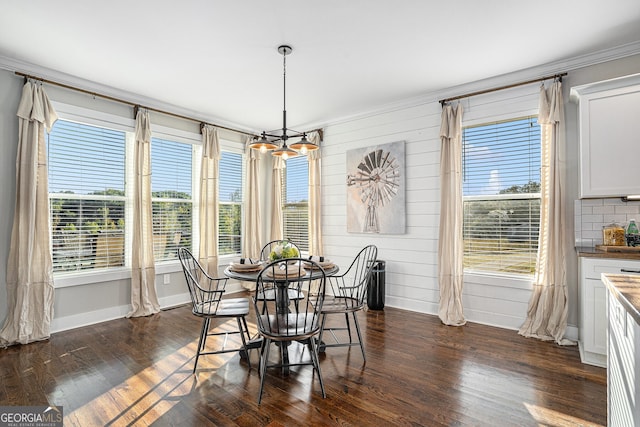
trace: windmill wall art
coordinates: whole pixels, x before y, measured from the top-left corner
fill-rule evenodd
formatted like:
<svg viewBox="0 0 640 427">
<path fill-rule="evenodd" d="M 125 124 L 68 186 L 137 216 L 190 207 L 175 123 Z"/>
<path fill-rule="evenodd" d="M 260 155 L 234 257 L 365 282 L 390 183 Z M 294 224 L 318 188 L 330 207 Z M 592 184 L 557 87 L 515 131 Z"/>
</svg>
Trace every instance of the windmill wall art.
<svg viewBox="0 0 640 427">
<path fill-rule="evenodd" d="M 405 234 L 405 143 L 402 141 L 358 149 L 347 151 L 347 231 L 353 233 Z"/>
</svg>

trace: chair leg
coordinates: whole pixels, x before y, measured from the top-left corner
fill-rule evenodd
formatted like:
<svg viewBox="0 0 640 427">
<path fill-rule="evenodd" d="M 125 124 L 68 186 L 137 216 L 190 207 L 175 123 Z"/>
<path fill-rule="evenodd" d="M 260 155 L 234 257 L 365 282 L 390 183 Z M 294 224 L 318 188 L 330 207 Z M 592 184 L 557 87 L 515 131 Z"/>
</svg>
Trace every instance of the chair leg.
<svg viewBox="0 0 640 427">
<path fill-rule="evenodd" d="M 348 333 L 349 343 L 352 343 L 353 341 L 351 331 L 350 323 L 349 318 L 349 314 L 347 313 L 345 313 L 346 328 Z"/>
<path fill-rule="evenodd" d="M 325 328 L 326 319 L 328 314 L 324 313 L 326 314 L 322 314 L 322 318 L 320 330 L 318 338 L 318 351 L 320 352 L 325 351 L 326 347 L 322 345 L 324 344 L 323 343 L 322 339 Z"/>
<path fill-rule="evenodd" d="M 206 343 L 207 334 L 209 326 L 210 318 L 204 318 L 202 327 L 198 343 L 194 365 L 193 372 L 195 374 L 197 366 L 198 361 L 200 354 L 204 348 Z"/>
<path fill-rule="evenodd" d="M 260 387 L 258 399 L 258 404 L 260 405 L 263 392 L 264 382 L 266 375 L 267 362 L 269 355 L 269 351 L 271 340 L 266 337 L 263 342 L 263 348 L 261 353 L 260 362 Z"/>
<path fill-rule="evenodd" d="M 364 346 L 357 316 L 357 312 L 353 312 L 354 321 L 356 328 L 357 333 L 363 357 L 363 360 L 366 364 L 366 358 Z"/>
<path fill-rule="evenodd" d="M 244 322 L 244 326 L 246 329 L 246 322 L 244 318 L 237 317 L 237 323 L 242 341 L 243 345 L 243 350 L 240 351 L 246 353 L 246 357 L 249 368 L 250 370 L 251 368 L 251 364 L 247 347 L 247 341 L 245 337 L 245 329 L 243 329 L 243 320 Z M 247 336 L 248 334 L 248 328 L 247 330 Z"/>
<path fill-rule="evenodd" d="M 318 375 L 319 380 L 322 394 L 323 398 L 326 398 L 326 396 L 323 379 L 320 367 L 318 352 L 318 350 L 313 337 L 309 339 L 309 343 L 312 360 L 315 369 Z"/>
</svg>

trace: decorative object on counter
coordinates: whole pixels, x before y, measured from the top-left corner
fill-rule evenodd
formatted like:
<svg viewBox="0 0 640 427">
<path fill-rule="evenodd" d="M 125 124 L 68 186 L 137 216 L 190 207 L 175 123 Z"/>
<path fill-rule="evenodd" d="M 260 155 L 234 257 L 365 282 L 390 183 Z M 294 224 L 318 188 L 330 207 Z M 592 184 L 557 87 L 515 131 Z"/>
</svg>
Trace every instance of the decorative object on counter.
<svg viewBox="0 0 640 427">
<path fill-rule="evenodd" d="M 603 246 L 626 246 L 625 235 L 625 229 L 619 224 L 614 222 L 603 227 Z"/>
<path fill-rule="evenodd" d="M 269 256 L 270 260 L 275 261 L 275 260 L 298 257 L 299 255 L 298 249 L 289 241 L 282 241 L 274 247 Z"/>
<path fill-rule="evenodd" d="M 631 219 L 628 224 L 625 236 L 627 245 L 635 247 L 636 246 L 640 246 L 640 235 L 637 224 L 636 225 L 635 219 Z"/>
</svg>

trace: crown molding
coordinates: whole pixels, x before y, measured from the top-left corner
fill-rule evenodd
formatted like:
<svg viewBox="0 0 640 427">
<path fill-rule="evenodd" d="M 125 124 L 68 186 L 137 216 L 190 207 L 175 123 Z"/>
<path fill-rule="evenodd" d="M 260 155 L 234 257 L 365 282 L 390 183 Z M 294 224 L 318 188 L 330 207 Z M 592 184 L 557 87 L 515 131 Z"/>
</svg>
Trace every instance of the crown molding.
<svg viewBox="0 0 640 427">
<path fill-rule="evenodd" d="M 640 54 L 640 40 L 634 42 L 599 51 L 520 70 L 447 88 L 442 90 L 429 92 L 409 98 L 378 106 L 365 111 L 328 120 L 322 124 L 312 123 L 300 126 L 306 128 L 327 126 L 340 124 L 372 116 L 404 109 L 420 106 L 465 93 L 469 93 L 531 80 L 551 75 L 574 71 L 578 69 L 635 55 Z"/>
<path fill-rule="evenodd" d="M 325 127 L 390 112 L 419 106 L 464 93 L 470 93 L 538 78 L 548 75 L 574 71 L 581 68 L 640 54 L 640 40 L 615 47 L 508 73 L 447 88 L 442 90 L 429 92 L 374 107 L 365 111 L 317 122 L 296 125 L 296 127 L 308 129 Z M 133 105 L 140 105 L 192 118 L 195 121 L 211 123 L 251 133 L 257 133 L 261 131 L 246 125 L 229 121 L 219 117 L 207 117 L 196 111 L 130 92 L 122 90 L 51 69 L 0 55 L 0 69 L 31 75 L 88 91 L 122 100 Z"/>
<path fill-rule="evenodd" d="M 257 134 L 259 131 L 242 124 L 229 121 L 218 117 L 206 116 L 196 111 L 131 92 L 119 89 L 45 67 L 0 55 L 0 68 L 13 72 L 17 72 L 58 83 L 82 90 L 95 93 L 97 97 L 101 95 L 121 100 L 125 103 L 142 106 L 191 118 L 195 122 L 203 122 L 226 127 L 240 131 Z"/>
</svg>

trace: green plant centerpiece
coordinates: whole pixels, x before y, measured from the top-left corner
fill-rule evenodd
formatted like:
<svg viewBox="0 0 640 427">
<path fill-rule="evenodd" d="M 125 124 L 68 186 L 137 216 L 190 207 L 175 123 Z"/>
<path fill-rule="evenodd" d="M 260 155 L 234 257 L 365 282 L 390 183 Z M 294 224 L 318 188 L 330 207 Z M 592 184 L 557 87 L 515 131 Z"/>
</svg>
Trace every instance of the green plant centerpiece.
<svg viewBox="0 0 640 427">
<path fill-rule="evenodd" d="M 299 253 L 296 247 L 291 244 L 290 242 L 286 241 L 281 241 L 276 245 L 274 246 L 269 256 L 270 260 L 274 261 L 282 259 L 299 257 Z"/>
</svg>

